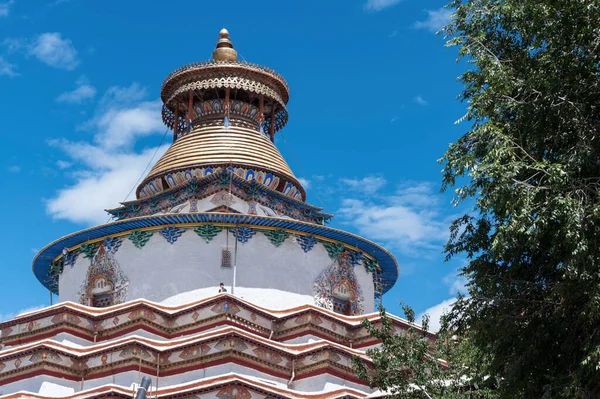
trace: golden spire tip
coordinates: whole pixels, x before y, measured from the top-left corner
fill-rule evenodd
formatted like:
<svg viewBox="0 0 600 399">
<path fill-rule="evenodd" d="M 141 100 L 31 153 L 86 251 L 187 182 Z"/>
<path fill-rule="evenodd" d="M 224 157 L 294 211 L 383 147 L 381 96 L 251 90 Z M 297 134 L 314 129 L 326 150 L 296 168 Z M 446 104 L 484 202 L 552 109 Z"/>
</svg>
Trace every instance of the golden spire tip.
<svg viewBox="0 0 600 399">
<path fill-rule="evenodd" d="M 233 47 L 230 37 L 229 32 L 224 27 L 219 33 L 219 39 L 217 44 L 212 56 L 214 61 L 224 61 L 235 62 L 237 59 L 237 51 Z"/>
</svg>

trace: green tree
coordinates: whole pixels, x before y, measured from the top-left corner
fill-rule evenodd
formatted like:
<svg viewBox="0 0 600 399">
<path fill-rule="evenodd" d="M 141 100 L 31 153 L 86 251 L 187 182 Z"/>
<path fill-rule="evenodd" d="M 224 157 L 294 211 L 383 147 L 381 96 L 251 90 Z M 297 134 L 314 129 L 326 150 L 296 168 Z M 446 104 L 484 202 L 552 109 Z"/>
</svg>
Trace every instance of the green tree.
<svg viewBox="0 0 600 399">
<path fill-rule="evenodd" d="M 459 299 L 448 320 L 459 334 L 468 331 L 477 349 L 492 356 L 487 374 L 499 377 L 499 392 L 506 398 L 600 398 L 600 204 L 598 194 L 600 177 L 600 0 L 454 0 L 449 5 L 454 13 L 452 22 L 445 29 L 449 42 L 471 66 L 459 79 L 465 84 L 460 98 L 469 104 L 464 119 L 471 122 L 470 129 L 444 154 L 443 186 L 456 188 L 456 203 L 472 197 L 476 206 L 473 212 L 454 221 L 446 251 L 448 258 L 457 254 L 468 255 L 470 262 L 462 271 L 468 279 L 469 295 Z"/>
<path fill-rule="evenodd" d="M 446 331 L 436 335 L 428 333 L 429 316 L 423 316 L 422 327 L 416 326 L 414 312 L 409 306 L 403 306 L 403 310 L 409 325 L 405 330 L 396 331 L 393 321 L 382 308 L 380 312 L 381 324 L 375 324 L 365 319 L 362 324 L 372 336 L 380 341 L 379 347 L 366 350 L 373 363 L 370 367 L 357 357 L 352 362 L 359 378 L 369 381 L 371 388 L 378 389 L 400 399 L 488 399 L 495 398 L 496 381 L 484 375 L 484 371 L 488 357 L 471 344 L 468 334 L 459 338 Z"/>
</svg>

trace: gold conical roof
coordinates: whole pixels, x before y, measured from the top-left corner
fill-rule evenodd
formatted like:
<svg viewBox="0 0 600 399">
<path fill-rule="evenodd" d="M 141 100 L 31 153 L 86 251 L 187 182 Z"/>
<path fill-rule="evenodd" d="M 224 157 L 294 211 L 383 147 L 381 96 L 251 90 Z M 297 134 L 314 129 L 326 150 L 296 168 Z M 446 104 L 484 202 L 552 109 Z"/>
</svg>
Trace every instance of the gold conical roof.
<svg viewBox="0 0 600 399">
<path fill-rule="evenodd" d="M 235 168 L 239 167 L 256 172 L 262 171 L 280 177 L 283 186 L 287 181 L 300 190 L 302 199 L 304 195 L 303 189 L 279 151 L 269 138 L 261 134 L 254 129 L 237 126 L 233 126 L 228 129 L 222 126 L 201 126 L 177 139 L 155 165 L 139 187 L 138 192 L 149 182 L 158 178 L 164 178 L 167 185 L 168 175 L 180 171 L 191 171 L 197 168 L 211 168 L 232 166 Z"/>
<path fill-rule="evenodd" d="M 149 174 L 148 178 L 173 170 L 198 166 L 223 164 L 232 165 L 252 166 L 285 175 L 296 180 L 290 168 L 274 144 L 266 137 L 251 129 L 240 127 L 226 129 L 222 126 L 200 127 L 180 138 L 173 144 L 154 166 Z"/>
</svg>

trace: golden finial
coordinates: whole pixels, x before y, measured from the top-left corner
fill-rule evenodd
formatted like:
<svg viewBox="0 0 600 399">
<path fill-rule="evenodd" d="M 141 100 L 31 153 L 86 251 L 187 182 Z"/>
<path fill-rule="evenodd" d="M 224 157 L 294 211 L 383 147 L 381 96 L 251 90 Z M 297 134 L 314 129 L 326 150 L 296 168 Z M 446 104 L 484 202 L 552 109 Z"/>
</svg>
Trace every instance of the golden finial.
<svg viewBox="0 0 600 399">
<path fill-rule="evenodd" d="M 233 45 L 229 37 L 229 33 L 224 27 L 219 34 L 219 39 L 217 43 L 216 48 L 213 52 L 212 56 L 214 61 L 230 61 L 232 62 L 237 60 L 237 51 L 233 47 Z"/>
</svg>

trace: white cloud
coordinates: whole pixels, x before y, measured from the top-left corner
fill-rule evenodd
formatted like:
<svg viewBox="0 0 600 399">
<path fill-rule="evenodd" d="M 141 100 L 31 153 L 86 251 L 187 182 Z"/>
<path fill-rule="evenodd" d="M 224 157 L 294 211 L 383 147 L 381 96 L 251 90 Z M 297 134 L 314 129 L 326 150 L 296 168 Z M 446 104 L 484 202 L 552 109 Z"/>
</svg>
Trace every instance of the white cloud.
<svg viewBox="0 0 600 399">
<path fill-rule="evenodd" d="M 39 60 L 50 66 L 61 69 L 73 70 L 79 63 L 77 52 L 73 46 L 71 40 L 62 38 L 61 34 L 57 32 L 48 32 L 31 39 L 13 38 L 5 38 L 2 43 L 10 53 L 21 51 L 30 56 L 34 56 Z"/>
<path fill-rule="evenodd" d="M 70 154 L 73 158 L 84 162 L 84 169 L 77 172 L 77 182 L 73 185 L 59 190 L 56 196 L 47 202 L 47 212 L 55 219 L 65 219 L 73 222 L 91 225 L 106 223 L 109 217 L 103 209 L 115 207 L 119 204 L 136 184 L 155 151 L 153 147 L 138 153 L 128 152 L 116 154 L 95 146 L 77 143 L 62 142 L 61 147 Z M 166 150 L 166 145 L 162 147 L 154 161 Z"/>
<path fill-rule="evenodd" d="M 390 121 L 390 123 L 392 123 L 396 122 L 399 118 L 396 116 L 394 116 Z"/>
<path fill-rule="evenodd" d="M 8 321 L 14 319 L 16 316 L 31 312 L 42 309 L 47 306 L 43 305 L 36 305 L 38 306 L 33 306 L 22 309 L 17 312 L 0 313 L 0 322 L 4 321 Z"/>
<path fill-rule="evenodd" d="M 7 61 L 1 56 L 0 57 L 0 76 L 4 76 L 13 77 L 20 75 L 16 72 L 17 66 Z"/>
<path fill-rule="evenodd" d="M 147 95 L 147 90 L 139 85 L 140 84 L 134 82 L 134 83 L 127 87 L 115 86 L 109 88 L 103 96 L 101 100 L 99 110 L 101 111 L 111 107 L 117 107 L 126 105 L 133 102 L 141 102 Z"/>
<path fill-rule="evenodd" d="M 161 122 L 159 101 L 143 101 L 145 90 L 134 84 L 128 87 L 111 87 L 101 100 L 94 118 L 86 123 L 83 127 L 94 132 L 93 142 L 72 142 L 65 140 L 52 140 L 49 145 L 60 148 L 72 159 L 75 183 L 58 191 L 55 197 L 46 201 L 46 210 L 52 217 L 90 225 L 104 223 L 108 220 L 108 216 L 102 209 L 116 207 L 135 186 L 155 152 L 154 163 L 167 150 L 167 145 L 136 151 L 131 148 L 138 138 L 159 133 L 164 134 L 165 129 Z"/>
<path fill-rule="evenodd" d="M 14 0 L 11 0 L 7 2 L 0 3 L 0 17 L 7 17 L 9 14 L 11 5 L 14 4 Z"/>
<path fill-rule="evenodd" d="M 68 92 L 64 92 L 56 98 L 56 102 L 63 103 L 80 104 L 84 102 L 93 98 L 96 94 L 96 89 L 89 82 L 85 77 L 81 77 L 76 83 L 77 87 L 73 90 Z"/>
<path fill-rule="evenodd" d="M 416 321 L 420 322 L 425 314 L 428 314 L 430 318 L 429 327 L 429 331 L 436 332 L 440 330 L 441 325 L 440 318 L 446 313 L 450 311 L 453 305 L 456 301 L 455 297 L 445 300 L 442 302 L 427 309 L 416 317 Z"/>
<path fill-rule="evenodd" d="M 384 178 L 380 177 L 369 176 L 362 179 L 351 179 L 343 178 L 339 179 L 340 182 L 344 187 L 353 191 L 357 191 L 361 192 L 365 194 L 372 194 L 379 190 L 386 184 L 386 180 Z"/>
<path fill-rule="evenodd" d="M 380 11 L 384 9 L 395 5 L 402 1 L 403 0 L 367 0 L 367 4 L 366 2 L 365 7 L 367 10 L 376 11 Z"/>
<path fill-rule="evenodd" d="M 298 180 L 305 190 L 311 187 L 311 183 L 310 180 L 306 179 L 301 177 L 302 178 L 298 178 Z"/>
<path fill-rule="evenodd" d="M 110 87 L 100 100 L 95 117 L 83 126 L 87 129 L 94 129 L 97 133 L 94 138 L 95 143 L 103 148 L 112 149 L 131 146 L 137 139 L 165 129 L 161 117 L 161 108 L 162 104 L 160 100 L 150 101 L 144 101 L 147 95 L 147 91 L 136 83 L 126 87 Z"/>
<path fill-rule="evenodd" d="M 77 56 L 77 52 L 73 46 L 71 40 L 62 38 L 60 33 L 55 32 L 51 33 L 46 33 L 39 35 L 29 47 L 28 51 L 29 53 L 48 65 L 60 69 L 73 70 L 79 63 Z"/>
<path fill-rule="evenodd" d="M 396 37 L 398 34 L 399 33 L 397 29 L 393 30 L 388 36 L 388 38 L 391 38 L 389 39 Z"/>
<path fill-rule="evenodd" d="M 21 171 L 21 167 L 17 165 L 13 165 L 8 168 L 8 171 L 12 173 L 17 173 Z"/>
<path fill-rule="evenodd" d="M 408 256 L 422 256 L 431 253 L 439 254 L 442 250 L 444 244 L 448 237 L 448 217 L 444 217 L 440 212 L 439 197 L 434 193 L 430 184 L 426 183 L 399 186 L 398 191 L 389 195 L 371 195 L 368 200 L 361 198 L 344 198 L 336 215 L 345 223 L 349 224 L 358 229 L 361 234 L 378 241 Z"/>
<path fill-rule="evenodd" d="M 154 133 L 158 130 L 164 130 L 161 118 L 161 101 L 158 100 L 150 102 L 143 102 L 132 108 L 126 109 L 112 109 L 106 112 L 98 118 L 95 122 L 102 133 L 96 136 L 95 141 L 102 146 L 108 148 L 117 148 L 131 145 L 137 138 L 149 135 Z"/>
<path fill-rule="evenodd" d="M 58 160 L 56 163 L 57 167 L 62 170 L 65 169 L 66 169 L 72 166 L 72 163 L 67 161 L 62 160 Z"/>
<path fill-rule="evenodd" d="M 414 102 L 420 105 L 424 106 L 428 105 L 428 103 L 422 96 L 418 95 L 413 98 L 413 100 Z"/>
<path fill-rule="evenodd" d="M 455 271 L 457 272 L 445 276 L 443 280 L 445 284 L 449 286 L 449 294 L 454 295 L 458 294 L 460 291 L 462 294 L 466 294 L 467 289 L 466 287 L 468 280 L 463 276 L 458 275 L 459 271 Z"/>
<path fill-rule="evenodd" d="M 440 303 L 429 308 L 419 314 L 416 320 L 420 321 L 425 313 L 430 316 L 430 330 L 434 332 L 438 332 L 440 328 L 440 320 L 441 316 L 451 310 L 452 306 L 456 302 L 456 298 L 453 297 L 445 300 Z M 460 271 L 460 268 L 443 278 L 443 283 L 448 286 L 448 290 L 449 294 L 454 296 L 458 294 L 459 292 L 465 295 L 468 294 L 466 287 L 468 280 L 464 277 L 459 275 Z"/>
<path fill-rule="evenodd" d="M 435 10 L 425 10 L 429 16 L 423 21 L 418 21 L 413 24 L 414 28 L 419 29 L 424 29 L 434 33 L 438 31 L 443 27 L 448 24 L 451 20 L 451 11 L 443 7 Z"/>
<path fill-rule="evenodd" d="M 437 193 L 435 193 L 431 183 L 425 182 L 418 183 L 407 183 L 399 185 L 394 195 L 389 198 L 393 204 L 415 207 L 421 207 L 431 209 L 437 208 L 439 204 L 439 197 Z"/>
</svg>

